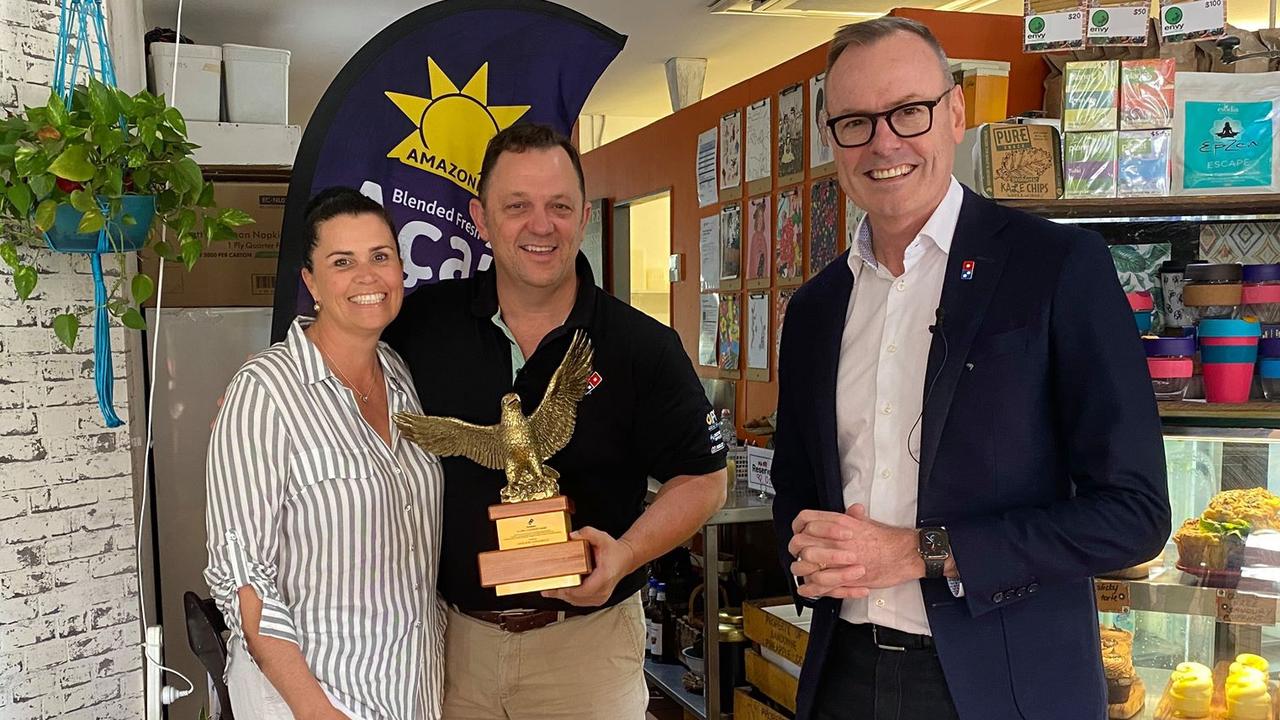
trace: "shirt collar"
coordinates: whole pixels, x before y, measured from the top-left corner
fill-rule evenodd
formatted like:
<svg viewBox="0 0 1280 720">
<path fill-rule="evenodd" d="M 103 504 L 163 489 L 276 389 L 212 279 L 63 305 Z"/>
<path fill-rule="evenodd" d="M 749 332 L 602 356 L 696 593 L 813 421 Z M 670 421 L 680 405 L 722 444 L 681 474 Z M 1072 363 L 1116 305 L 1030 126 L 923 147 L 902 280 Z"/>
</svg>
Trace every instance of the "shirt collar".
<svg viewBox="0 0 1280 720">
<path fill-rule="evenodd" d="M 945 254 L 949 253 L 963 200 L 963 189 L 956 179 L 952 176 L 947 193 L 918 234 L 917 238 L 927 238 Z M 872 241 L 872 230 L 869 215 L 860 220 L 855 236 L 855 244 L 847 259 L 856 279 L 863 265 L 877 271 L 880 265 L 875 257 Z"/>
<path fill-rule="evenodd" d="M 563 327 L 567 329 L 588 328 L 593 320 L 597 292 L 601 291 L 596 284 L 590 264 L 585 255 L 579 252 L 576 258 L 575 267 L 578 283 L 577 293 L 573 307 Z M 472 304 L 472 312 L 478 317 L 489 321 L 500 312 L 496 286 L 496 270 L 490 270 L 476 274 Z"/>
<path fill-rule="evenodd" d="M 312 385 L 335 377 L 334 373 L 330 370 L 317 346 L 307 338 L 304 331 L 315 322 L 315 317 L 299 316 L 294 319 L 287 334 L 285 343 L 290 353 L 297 361 L 303 384 Z M 378 357 L 385 376 L 394 390 L 407 395 L 409 391 L 402 379 L 391 369 L 396 367 L 389 356 L 390 349 L 380 341 L 377 346 Z"/>
</svg>

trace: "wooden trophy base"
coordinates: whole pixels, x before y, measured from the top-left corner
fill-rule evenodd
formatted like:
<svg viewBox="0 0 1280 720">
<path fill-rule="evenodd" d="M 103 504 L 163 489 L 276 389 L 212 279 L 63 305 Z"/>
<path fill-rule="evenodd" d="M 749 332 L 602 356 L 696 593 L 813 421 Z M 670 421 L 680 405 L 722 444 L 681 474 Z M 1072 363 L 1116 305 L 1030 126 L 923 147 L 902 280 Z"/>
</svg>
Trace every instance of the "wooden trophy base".
<svg viewBox="0 0 1280 720">
<path fill-rule="evenodd" d="M 478 557 L 480 580 L 482 587 L 493 588 L 499 596 L 579 586 L 582 576 L 592 571 L 592 551 L 586 540 L 570 540 L 572 503 L 566 496 L 557 496 L 543 500 L 493 505 L 489 507 L 489 518 L 497 524 L 499 550 L 480 553 Z"/>
</svg>

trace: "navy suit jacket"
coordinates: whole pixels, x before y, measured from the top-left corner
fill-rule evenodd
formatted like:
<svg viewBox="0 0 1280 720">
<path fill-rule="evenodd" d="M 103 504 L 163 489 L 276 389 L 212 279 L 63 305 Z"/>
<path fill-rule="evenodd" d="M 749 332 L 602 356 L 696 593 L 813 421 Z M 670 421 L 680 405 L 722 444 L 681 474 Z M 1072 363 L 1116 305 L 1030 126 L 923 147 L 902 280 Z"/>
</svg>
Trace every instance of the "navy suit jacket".
<svg viewBox="0 0 1280 720">
<path fill-rule="evenodd" d="M 964 720 L 1084 720 L 1105 718 L 1106 705 L 1092 575 L 1147 561 L 1162 551 L 1171 529 L 1160 423 L 1134 321 L 1104 242 L 1093 233 L 1001 206 L 966 190 L 950 252 L 941 296 L 942 326 L 932 339 L 926 375 L 935 385 L 924 396 L 916 526 L 946 526 L 966 595 L 954 598 L 944 580 L 920 580 L 927 616 L 952 697 Z M 781 341 L 778 414 L 772 480 L 777 492 L 774 514 L 782 561 L 788 565 L 792 521 L 802 509 L 844 511 L 836 426 L 836 380 L 842 332 L 854 282 L 846 252 L 797 291 L 788 308 Z M 799 690 L 797 720 L 809 718 L 841 603 L 837 600 L 806 601 L 815 610 Z M 973 279 L 962 279 L 961 264 L 973 260 Z"/>
</svg>

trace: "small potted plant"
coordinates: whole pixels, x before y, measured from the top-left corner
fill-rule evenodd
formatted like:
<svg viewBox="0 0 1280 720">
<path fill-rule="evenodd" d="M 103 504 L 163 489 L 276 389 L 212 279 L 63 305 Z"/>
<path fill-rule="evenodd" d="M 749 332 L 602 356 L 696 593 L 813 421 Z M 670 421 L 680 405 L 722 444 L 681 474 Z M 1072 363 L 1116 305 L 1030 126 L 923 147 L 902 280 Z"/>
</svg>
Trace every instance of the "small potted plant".
<svg viewBox="0 0 1280 720">
<path fill-rule="evenodd" d="M 145 326 L 139 307 L 154 293 L 154 281 L 144 273 L 136 274 L 125 288 L 124 254 L 147 248 L 166 261 L 182 261 L 189 270 L 209 244 L 235 238 L 235 228 L 253 221 L 243 210 L 216 208 L 212 188 L 191 156 L 196 146 L 186 140 L 186 126 L 180 112 L 146 90 L 131 95 L 91 78 L 87 86 L 75 86 L 68 103 L 54 91 L 46 104 L 0 120 L 0 260 L 11 269 L 14 290 L 21 301 L 30 298 L 39 278 L 30 261 L 31 254 L 46 250 L 103 254 L 117 253 L 121 270 L 97 304 L 127 327 L 142 330 Z M 63 313 L 53 320 L 54 333 L 65 346 L 73 347 L 81 323 L 78 313 Z M 163 240 L 160 225 L 169 228 Z"/>
</svg>

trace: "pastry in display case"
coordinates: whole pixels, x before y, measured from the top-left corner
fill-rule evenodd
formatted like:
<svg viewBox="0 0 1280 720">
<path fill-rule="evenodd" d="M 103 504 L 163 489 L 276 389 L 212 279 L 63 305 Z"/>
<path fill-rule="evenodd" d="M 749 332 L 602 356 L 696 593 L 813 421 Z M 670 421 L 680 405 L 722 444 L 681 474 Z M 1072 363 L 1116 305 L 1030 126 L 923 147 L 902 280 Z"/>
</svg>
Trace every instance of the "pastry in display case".
<svg viewBox="0 0 1280 720">
<path fill-rule="evenodd" d="M 1280 498 L 1263 488 L 1255 488 L 1226 490 L 1215 495 L 1200 516 L 1187 519 L 1172 537 L 1178 551 L 1177 569 L 1201 577 L 1210 586 L 1234 586 L 1233 579 L 1238 579 L 1242 567 L 1246 562 L 1246 545 L 1251 534 L 1259 531 L 1280 529 Z"/>
<path fill-rule="evenodd" d="M 1108 717 L 1112 720 L 1129 720 L 1141 711 L 1145 703 L 1145 691 L 1142 681 L 1137 675 L 1133 661 L 1133 633 L 1119 628 L 1101 626 L 1100 633 L 1103 667 L 1107 685 L 1108 705 Z"/>
</svg>

